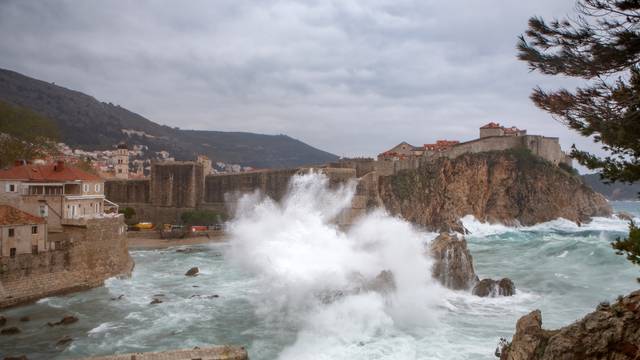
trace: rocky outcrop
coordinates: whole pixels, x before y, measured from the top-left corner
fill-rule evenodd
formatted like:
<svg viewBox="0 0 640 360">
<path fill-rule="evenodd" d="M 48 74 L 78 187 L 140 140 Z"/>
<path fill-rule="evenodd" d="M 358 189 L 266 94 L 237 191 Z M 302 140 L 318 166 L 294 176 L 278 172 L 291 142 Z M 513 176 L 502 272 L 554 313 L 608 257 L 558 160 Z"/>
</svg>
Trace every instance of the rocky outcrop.
<svg viewBox="0 0 640 360">
<path fill-rule="evenodd" d="M 197 276 L 199 273 L 199 268 L 197 267 L 191 267 L 185 274 L 185 276 L 192 276 L 190 277 Z"/>
<path fill-rule="evenodd" d="M 379 192 L 386 209 L 393 214 L 401 215 L 407 220 L 435 231 L 464 231 L 459 219 L 467 215 L 472 215 L 481 221 L 493 223 L 532 225 L 561 217 L 576 222 L 587 222 L 592 216 L 611 216 L 611 209 L 605 198 L 588 187 L 576 176 L 526 151 L 520 150 L 508 150 L 462 155 L 454 159 L 440 158 L 424 164 L 416 170 L 404 170 L 390 176 L 381 176 L 379 180 Z"/>
<path fill-rule="evenodd" d="M 514 296 L 516 291 L 515 286 L 512 280 L 508 278 L 504 278 L 498 281 L 491 279 L 483 279 L 476 284 L 472 290 L 472 294 L 481 297 Z"/>
<path fill-rule="evenodd" d="M 472 257 L 467 247 L 466 241 L 463 237 L 459 237 L 454 234 L 442 233 L 429 244 L 429 253 L 435 260 L 432 271 L 432 276 L 447 288 L 458 290 L 467 290 L 474 286 L 478 279 L 474 270 Z"/>
<path fill-rule="evenodd" d="M 631 360 L 640 358 L 640 291 L 636 291 L 610 305 L 605 303 L 599 305 L 597 309 L 580 320 L 559 330 L 551 331 L 542 329 L 542 318 L 539 310 L 534 311 L 518 320 L 516 327 L 516 332 L 511 343 L 503 348 L 500 356 L 500 360 L 563 360 L 567 359 L 596 360 Z"/>
</svg>

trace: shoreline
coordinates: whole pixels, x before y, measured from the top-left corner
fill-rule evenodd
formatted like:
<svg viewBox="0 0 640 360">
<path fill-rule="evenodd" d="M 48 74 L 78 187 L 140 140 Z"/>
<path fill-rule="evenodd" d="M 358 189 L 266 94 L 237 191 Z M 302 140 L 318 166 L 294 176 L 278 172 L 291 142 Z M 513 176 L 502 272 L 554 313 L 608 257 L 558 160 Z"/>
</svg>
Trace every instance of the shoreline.
<svg viewBox="0 0 640 360">
<path fill-rule="evenodd" d="M 129 250 L 165 249 L 166 248 L 187 245 L 198 245 L 210 243 L 218 243 L 227 241 L 225 234 L 218 234 L 220 235 L 202 236 L 191 237 L 180 239 L 172 239 L 150 238 L 136 238 L 128 237 L 128 246 Z"/>
</svg>

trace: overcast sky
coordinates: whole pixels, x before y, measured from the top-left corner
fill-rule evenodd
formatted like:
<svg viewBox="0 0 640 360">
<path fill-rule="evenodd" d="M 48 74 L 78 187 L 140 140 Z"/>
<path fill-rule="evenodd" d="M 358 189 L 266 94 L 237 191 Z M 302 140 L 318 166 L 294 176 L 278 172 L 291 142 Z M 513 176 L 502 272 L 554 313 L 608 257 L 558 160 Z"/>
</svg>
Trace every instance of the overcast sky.
<svg viewBox="0 0 640 360">
<path fill-rule="evenodd" d="M 550 88 L 573 85 L 570 79 L 556 79 L 529 72 L 526 64 L 516 60 L 516 37 L 525 30 L 530 16 L 561 17 L 573 13 L 574 0 L 501 1 L 497 0 L 438 1 L 426 0 L 299 1 L 241 0 L 189 1 L 0 1 L 0 66 L 92 95 L 99 100 L 118 104 L 161 124 L 186 128 L 290 135 L 312 145 L 342 156 L 374 155 L 404 140 L 417 145 L 440 139 L 470 140 L 477 136 L 479 126 L 491 121 L 528 129 L 529 133 L 560 137 L 564 149 L 575 143 L 592 150 L 597 147 L 564 127 L 532 104 L 528 97 L 534 85 Z"/>
</svg>

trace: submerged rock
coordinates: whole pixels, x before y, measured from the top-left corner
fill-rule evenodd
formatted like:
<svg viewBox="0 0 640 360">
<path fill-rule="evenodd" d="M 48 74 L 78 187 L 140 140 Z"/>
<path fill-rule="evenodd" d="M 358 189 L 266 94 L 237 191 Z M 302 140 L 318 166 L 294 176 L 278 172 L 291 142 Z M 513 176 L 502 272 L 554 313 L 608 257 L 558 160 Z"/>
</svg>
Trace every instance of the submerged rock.
<svg viewBox="0 0 640 360">
<path fill-rule="evenodd" d="M 58 346 L 66 346 L 72 342 L 73 340 L 74 339 L 67 335 L 65 335 L 65 336 L 58 340 L 56 344 Z"/>
<path fill-rule="evenodd" d="M 4 360 L 29 360 L 26 355 L 23 355 L 19 356 L 7 356 L 2 359 Z"/>
<path fill-rule="evenodd" d="M 20 333 L 21 331 L 18 327 L 12 326 L 14 327 L 8 327 L 1 330 L 0 331 L 0 335 L 14 335 Z"/>
<path fill-rule="evenodd" d="M 474 286 L 478 279 L 474 270 L 472 257 L 467 247 L 466 240 L 462 237 L 458 238 L 455 234 L 451 235 L 446 233 L 441 233 L 438 237 L 431 242 L 429 246 L 430 255 L 435 259 L 431 275 L 447 288 L 458 290 L 467 290 Z"/>
<path fill-rule="evenodd" d="M 159 299 L 155 298 L 150 302 L 150 305 L 163 303 L 163 301 Z"/>
<path fill-rule="evenodd" d="M 3 327 L 7 322 L 7 318 L 5 316 L 1 315 L 0 316 L 0 327 Z"/>
<path fill-rule="evenodd" d="M 32 319 L 28 316 L 23 316 L 18 320 L 21 322 L 27 322 L 31 320 Z"/>
<path fill-rule="evenodd" d="M 559 360 L 570 359 L 593 360 L 632 360 L 640 358 L 640 290 L 634 292 L 611 305 L 603 305 L 577 322 L 558 330 L 551 331 L 542 329 L 542 319 L 540 311 L 536 310 L 518 320 L 515 334 L 511 343 L 503 348 L 501 354 L 500 360 Z"/>
<path fill-rule="evenodd" d="M 72 324 L 78 321 L 79 319 L 76 317 L 72 315 L 66 315 L 59 321 L 55 323 L 50 322 L 46 324 L 50 325 L 48 326 L 67 325 Z"/>
<path fill-rule="evenodd" d="M 199 274 L 199 270 L 198 267 L 192 267 L 184 274 L 187 276 L 197 276 Z"/>
<path fill-rule="evenodd" d="M 513 296 L 516 291 L 515 286 L 512 280 L 508 278 L 504 278 L 499 281 L 491 279 L 483 279 L 475 285 L 472 291 L 472 294 L 481 297 Z"/>
<path fill-rule="evenodd" d="M 624 211 L 621 211 L 616 214 L 616 215 L 619 219 L 627 221 L 632 221 L 634 217 L 633 216 L 633 215 L 629 213 Z"/>
</svg>

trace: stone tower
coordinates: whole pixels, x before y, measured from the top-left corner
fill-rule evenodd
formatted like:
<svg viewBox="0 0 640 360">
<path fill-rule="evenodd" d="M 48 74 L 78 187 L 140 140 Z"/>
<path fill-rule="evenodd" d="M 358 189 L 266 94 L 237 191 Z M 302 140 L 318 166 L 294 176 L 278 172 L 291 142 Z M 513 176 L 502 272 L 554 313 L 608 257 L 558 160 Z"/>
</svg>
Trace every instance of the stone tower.
<svg viewBox="0 0 640 360">
<path fill-rule="evenodd" d="M 121 179 L 128 179 L 129 175 L 129 153 L 127 145 L 124 143 L 120 143 L 117 147 L 116 154 L 115 177 Z"/>
</svg>

